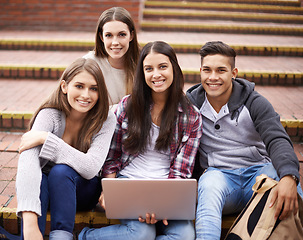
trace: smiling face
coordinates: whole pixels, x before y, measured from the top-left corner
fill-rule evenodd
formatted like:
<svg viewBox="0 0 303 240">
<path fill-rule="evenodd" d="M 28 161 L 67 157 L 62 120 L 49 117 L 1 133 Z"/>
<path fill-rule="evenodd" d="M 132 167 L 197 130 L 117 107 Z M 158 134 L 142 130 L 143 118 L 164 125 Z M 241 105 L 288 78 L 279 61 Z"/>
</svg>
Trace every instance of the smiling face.
<svg viewBox="0 0 303 240">
<path fill-rule="evenodd" d="M 145 78 L 145 81 L 150 88 L 151 88 L 152 92 L 153 95 L 158 93 L 163 94 L 163 93 L 167 94 L 169 88 L 173 82 L 173 67 L 168 56 L 158 53 L 152 51 L 152 52 L 148 54 L 145 58 L 143 62 L 143 70 Z"/>
<path fill-rule="evenodd" d="M 103 26 L 102 36 L 100 36 L 102 41 L 103 41 L 105 49 L 108 55 L 108 59 L 110 63 L 123 60 L 123 58 L 125 54 L 128 50 L 130 41 L 132 41 L 132 34 L 129 30 L 128 25 L 120 21 L 114 21 L 116 20 L 105 23 Z"/>
<path fill-rule="evenodd" d="M 71 113 L 78 113 L 85 114 L 89 111 L 94 107 L 98 100 L 98 88 L 97 83 L 95 79 L 91 74 L 84 70 L 77 74 L 68 84 L 62 79 L 61 86 L 62 92 L 67 95 L 67 100 L 71 107 Z"/>
<path fill-rule="evenodd" d="M 201 78 L 201 82 L 206 92 L 209 102 L 213 105 L 220 106 L 220 108 L 227 103 L 232 92 L 232 78 L 236 77 L 238 72 L 237 68 L 232 68 L 230 62 L 230 58 L 219 54 L 213 55 L 208 55 L 203 58 L 202 65 L 200 70 Z"/>
</svg>

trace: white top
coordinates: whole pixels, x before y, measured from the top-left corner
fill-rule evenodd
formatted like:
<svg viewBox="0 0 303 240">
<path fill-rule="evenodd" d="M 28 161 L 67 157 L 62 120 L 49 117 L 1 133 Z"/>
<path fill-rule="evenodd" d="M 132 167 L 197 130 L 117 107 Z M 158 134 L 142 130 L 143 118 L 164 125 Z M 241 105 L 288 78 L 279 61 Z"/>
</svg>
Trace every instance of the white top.
<svg viewBox="0 0 303 240">
<path fill-rule="evenodd" d="M 100 67 L 102 71 L 109 95 L 110 106 L 119 103 L 122 98 L 126 95 L 126 74 L 124 70 L 122 69 L 117 69 L 112 67 L 109 62 L 107 58 L 96 57 L 95 55 L 95 51 L 91 51 L 82 57 L 87 59 L 88 58 L 92 59 L 96 61 Z"/>
<path fill-rule="evenodd" d="M 206 116 L 208 117 L 214 121 L 214 122 L 218 119 L 222 118 L 224 116 L 229 113 L 228 105 L 227 103 L 220 109 L 219 113 L 217 113 L 210 103 L 205 93 L 205 100 L 203 104 L 200 109 L 200 113 L 202 114 L 202 110 L 207 108 L 209 115 Z"/>
<path fill-rule="evenodd" d="M 144 153 L 140 154 L 130 162 L 130 164 L 120 171 L 120 174 L 129 178 L 144 179 L 159 179 L 168 178 L 170 167 L 170 150 L 165 151 L 161 151 L 155 150 L 155 144 L 159 134 L 160 128 L 153 123 L 152 122 L 151 135 L 151 140 L 147 147 L 146 151 Z"/>
</svg>

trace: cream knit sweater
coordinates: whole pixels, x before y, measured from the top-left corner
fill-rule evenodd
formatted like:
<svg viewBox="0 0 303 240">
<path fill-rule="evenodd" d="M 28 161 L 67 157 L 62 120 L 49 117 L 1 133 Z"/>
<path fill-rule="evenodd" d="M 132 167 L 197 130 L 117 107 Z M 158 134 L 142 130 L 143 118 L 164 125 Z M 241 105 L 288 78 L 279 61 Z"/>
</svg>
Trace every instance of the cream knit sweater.
<svg viewBox="0 0 303 240">
<path fill-rule="evenodd" d="M 126 74 L 124 70 L 122 69 L 117 69 L 112 67 L 108 61 L 107 58 L 96 57 L 94 51 L 90 51 L 90 52 L 83 56 L 83 58 L 88 58 L 92 59 L 96 61 L 100 67 L 102 71 L 107 88 L 109 96 L 110 105 L 113 105 L 119 103 L 122 98 L 126 95 Z"/>
</svg>

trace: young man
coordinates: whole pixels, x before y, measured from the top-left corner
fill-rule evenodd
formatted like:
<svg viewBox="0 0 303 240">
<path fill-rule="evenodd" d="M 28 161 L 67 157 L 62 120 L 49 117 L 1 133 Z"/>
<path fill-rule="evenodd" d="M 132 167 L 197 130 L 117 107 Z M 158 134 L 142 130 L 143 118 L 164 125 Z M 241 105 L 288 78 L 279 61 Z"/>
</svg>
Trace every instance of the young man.
<svg viewBox="0 0 303 240">
<path fill-rule="evenodd" d="M 299 181 L 299 164 L 290 139 L 280 122 L 280 118 L 268 101 L 254 90 L 254 84 L 246 80 L 237 78 L 238 70 L 235 66 L 235 51 L 229 46 L 221 42 L 208 42 L 200 49 L 201 61 L 201 84 L 195 85 L 187 91 L 187 95 L 194 105 L 198 107 L 203 118 L 203 133 L 198 154 L 200 165 L 205 171 L 199 180 L 198 191 L 198 201 L 196 217 L 196 239 L 211 240 L 220 239 L 222 214 L 235 213 L 241 211 L 252 196 L 252 186 L 255 182 L 256 177 L 262 173 L 279 181 L 277 189 L 271 203 L 271 207 L 275 202 L 277 206 L 275 217 L 281 220 L 286 219 L 291 213 L 296 213 L 298 209 L 297 196 L 297 190 L 302 197 L 303 193 Z M 282 214 L 279 213 L 283 206 Z"/>
</svg>

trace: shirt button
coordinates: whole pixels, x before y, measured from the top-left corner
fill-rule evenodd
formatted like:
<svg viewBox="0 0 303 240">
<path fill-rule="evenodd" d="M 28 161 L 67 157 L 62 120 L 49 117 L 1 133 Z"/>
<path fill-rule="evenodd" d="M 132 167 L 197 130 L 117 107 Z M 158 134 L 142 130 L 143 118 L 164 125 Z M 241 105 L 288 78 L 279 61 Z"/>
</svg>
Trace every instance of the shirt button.
<svg viewBox="0 0 303 240">
<path fill-rule="evenodd" d="M 216 124 L 215 127 L 216 130 L 219 130 L 220 129 L 220 125 L 218 124 Z"/>
</svg>

